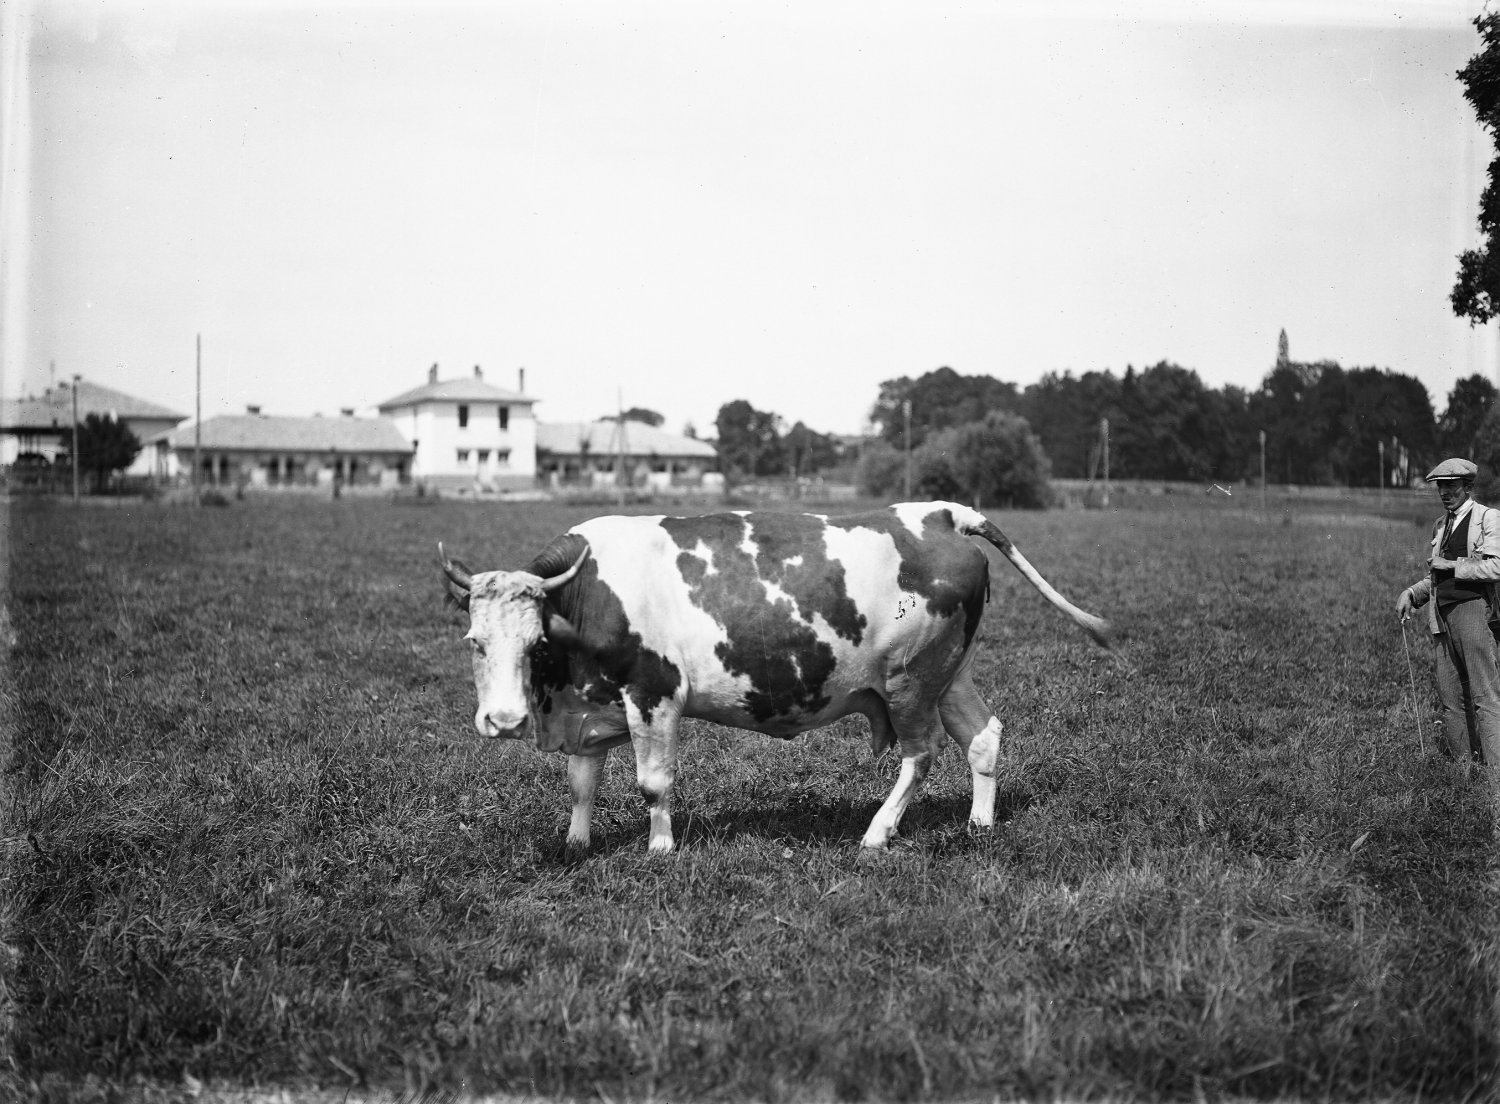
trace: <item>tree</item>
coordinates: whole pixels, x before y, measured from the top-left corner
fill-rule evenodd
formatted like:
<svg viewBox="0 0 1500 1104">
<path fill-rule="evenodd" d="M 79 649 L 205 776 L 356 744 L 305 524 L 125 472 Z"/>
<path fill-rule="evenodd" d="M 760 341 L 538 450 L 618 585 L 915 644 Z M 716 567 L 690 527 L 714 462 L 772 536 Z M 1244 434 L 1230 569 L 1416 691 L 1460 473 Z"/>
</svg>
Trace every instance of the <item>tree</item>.
<svg viewBox="0 0 1500 1104">
<path fill-rule="evenodd" d="M 740 399 L 722 405 L 716 418 L 717 444 L 721 466 L 728 472 L 743 478 L 781 473 L 785 471 L 784 454 L 780 430 L 782 419 L 772 412 L 756 410 L 748 401 Z"/>
<path fill-rule="evenodd" d="M 854 476 L 856 485 L 862 495 L 870 497 L 894 497 L 903 494 L 906 459 L 904 452 L 893 447 L 882 439 L 878 438 L 867 443 L 856 462 Z"/>
<path fill-rule="evenodd" d="M 1444 457 L 1457 456 L 1472 457 L 1478 432 L 1488 413 L 1494 406 L 1498 392 L 1494 384 L 1482 375 L 1476 374 L 1457 382 L 1447 398 L 1447 408 L 1437 424 L 1438 450 Z"/>
<path fill-rule="evenodd" d="M 1024 391 L 1020 411 L 1034 431 L 1054 464 L 1054 474 L 1063 478 L 1087 478 L 1093 475 L 1098 459 L 1100 419 L 1113 416 L 1118 423 L 1121 382 L 1109 371 L 1089 371 L 1077 379 L 1065 371 L 1061 376 L 1050 372 Z"/>
<path fill-rule="evenodd" d="M 1195 371 L 1163 361 L 1139 373 L 1128 367 L 1121 384 L 1117 415 L 1111 418 L 1111 473 L 1119 477 L 1204 482 L 1224 474 L 1215 470 L 1214 411 L 1209 392 Z"/>
<path fill-rule="evenodd" d="M 1487 183 L 1481 195 L 1478 223 L 1483 239 L 1481 248 L 1464 251 L 1459 257 L 1459 271 L 1450 299 L 1455 314 L 1475 324 L 1485 323 L 1500 313 L 1500 155 L 1491 160 L 1487 174 Z M 1479 15 L 1473 22 L 1483 41 L 1482 48 L 1457 75 L 1464 88 L 1464 96 L 1495 143 L 1500 141 L 1500 13 Z"/>
<path fill-rule="evenodd" d="M 904 377 L 882 382 L 877 400 L 871 412 L 871 420 L 880 426 L 879 435 L 894 447 L 906 447 L 906 420 L 904 402 L 911 401 L 911 447 L 918 447 L 930 433 L 980 420 L 992 409 L 1019 410 L 1020 396 L 1015 385 L 986 375 L 964 376 L 949 367 L 941 367 L 914 380 Z"/>
<path fill-rule="evenodd" d="M 994 410 L 983 419 L 951 431 L 951 470 L 966 499 L 978 505 L 1031 508 L 1043 508 L 1048 502 L 1050 465 L 1039 441 L 1023 418 L 1002 410 Z"/>
<path fill-rule="evenodd" d="M 1492 407 L 1476 432 L 1472 452 L 1469 458 L 1480 468 L 1474 496 L 1480 501 L 1486 503 L 1497 500 L 1496 496 L 1500 493 L 1500 407 Z"/>
<path fill-rule="evenodd" d="M 947 499 L 1006 507 L 1041 507 L 1047 504 L 1049 464 L 1039 442 L 1023 418 L 1004 411 L 993 411 L 978 421 L 933 432 L 911 455 L 913 499 Z M 906 453 L 880 440 L 867 446 L 856 467 L 856 480 L 863 494 L 889 498 L 905 497 Z"/>
<path fill-rule="evenodd" d="M 792 476 L 808 475 L 836 466 L 842 458 L 839 442 L 833 436 L 812 430 L 799 420 L 792 427 L 782 440 Z"/>
<path fill-rule="evenodd" d="M 654 427 L 659 427 L 664 424 L 665 418 L 662 414 L 647 408 L 633 407 L 622 414 L 605 415 L 598 420 L 602 421 L 611 422 L 620 420 L 637 422 Z"/>
<path fill-rule="evenodd" d="M 93 473 L 95 489 L 102 492 L 107 486 L 111 473 L 128 468 L 142 449 L 142 444 L 126 424 L 116 419 L 89 413 L 78 427 L 76 437 L 79 470 Z"/>
</svg>

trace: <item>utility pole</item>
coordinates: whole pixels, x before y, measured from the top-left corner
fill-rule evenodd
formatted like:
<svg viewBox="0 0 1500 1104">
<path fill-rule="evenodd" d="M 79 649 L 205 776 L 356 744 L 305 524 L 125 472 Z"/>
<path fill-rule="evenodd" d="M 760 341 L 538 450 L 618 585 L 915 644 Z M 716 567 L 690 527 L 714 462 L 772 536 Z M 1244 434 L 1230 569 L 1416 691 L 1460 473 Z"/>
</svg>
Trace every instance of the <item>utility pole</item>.
<svg viewBox="0 0 1500 1104">
<path fill-rule="evenodd" d="M 1261 507 L 1263 519 L 1267 517 L 1267 484 L 1265 451 L 1266 441 L 1266 433 L 1262 428 L 1259 432 L 1261 497 Z"/>
<path fill-rule="evenodd" d="M 911 423 L 912 403 L 908 397 L 903 402 L 904 426 L 905 473 L 904 478 L 904 498 L 909 502 L 912 494 L 911 439 Z"/>
<path fill-rule="evenodd" d="M 1101 419 L 1101 435 L 1103 470 L 1103 481 L 1102 504 L 1103 508 L 1109 508 L 1110 500 L 1110 467 L 1109 444 L 1109 421 L 1106 417 Z"/>
<path fill-rule="evenodd" d="M 1378 480 L 1379 492 L 1379 508 L 1383 512 L 1385 504 L 1385 449 L 1383 440 L 1378 442 L 1379 464 Z"/>
<path fill-rule="evenodd" d="M 72 441 L 70 450 L 72 465 L 72 495 L 75 506 L 79 504 L 80 498 L 79 473 L 79 427 L 78 404 L 78 386 L 82 376 L 75 373 L 73 377 L 72 396 Z"/>
<path fill-rule="evenodd" d="M 201 471 L 201 332 L 196 338 L 195 403 L 195 438 L 192 482 L 195 502 L 201 505 L 200 483 Z"/>
<path fill-rule="evenodd" d="M 623 506 L 626 499 L 625 477 L 626 448 L 623 412 L 623 393 L 621 389 L 617 389 L 617 419 L 616 423 L 617 445 L 617 464 L 616 479 L 619 505 Z"/>
</svg>

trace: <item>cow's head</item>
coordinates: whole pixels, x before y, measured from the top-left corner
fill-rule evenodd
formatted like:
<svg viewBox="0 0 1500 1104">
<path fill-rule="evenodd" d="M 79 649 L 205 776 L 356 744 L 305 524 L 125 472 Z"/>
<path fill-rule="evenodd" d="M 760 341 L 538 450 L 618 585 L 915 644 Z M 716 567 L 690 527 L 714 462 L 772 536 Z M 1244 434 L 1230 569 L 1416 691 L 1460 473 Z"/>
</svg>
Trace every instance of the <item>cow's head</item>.
<svg viewBox="0 0 1500 1104">
<path fill-rule="evenodd" d="M 546 636 L 565 644 L 576 642 L 576 632 L 547 601 L 547 594 L 571 580 L 589 553 L 586 544 L 570 568 L 549 578 L 526 571 L 499 571 L 472 573 L 459 561 L 450 560 L 438 543 L 449 601 L 470 613 L 470 630 L 464 637 L 471 643 L 474 680 L 478 699 L 475 726 L 479 734 L 488 738 L 527 738 L 535 729 L 531 680 L 530 652 Z"/>
</svg>

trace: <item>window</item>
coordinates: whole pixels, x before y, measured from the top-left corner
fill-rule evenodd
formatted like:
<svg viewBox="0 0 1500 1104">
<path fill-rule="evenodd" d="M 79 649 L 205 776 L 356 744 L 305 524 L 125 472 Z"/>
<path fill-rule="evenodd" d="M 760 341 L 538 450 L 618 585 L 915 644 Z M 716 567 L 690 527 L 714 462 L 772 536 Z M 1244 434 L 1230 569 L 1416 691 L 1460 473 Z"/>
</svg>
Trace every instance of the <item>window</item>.
<svg viewBox="0 0 1500 1104">
<path fill-rule="evenodd" d="M 509 460 L 510 450 L 497 450 L 496 454 L 497 464 L 501 466 L 508 466 Z"/>
<path fill-rule="evenodd" d="M 488 449 L 482 449 L 477 451 L 477 459 L 479 464 L 483 465 L 488 463 L 490 453 Z"/>
<path fill-rule="evenodd" d="M 509 410 L 507 406 L 501 405 L 498 409 L 498 419 L 499 429 L 503 431 L 508 430 Z"/>
<path fill-rule="evenodd" d="M 459 404 L 457 408 L 458 420 L 458 425 L 461 429 L 467 427 L 469 415 L 469 406 L 466 404 Z"/>
<path fill-rule="evenodd" d="M 465 449 L 457 449 L 457 461 L 461 464 L 467 464 L 469 457 L 469 450 Z"/>
</svg>

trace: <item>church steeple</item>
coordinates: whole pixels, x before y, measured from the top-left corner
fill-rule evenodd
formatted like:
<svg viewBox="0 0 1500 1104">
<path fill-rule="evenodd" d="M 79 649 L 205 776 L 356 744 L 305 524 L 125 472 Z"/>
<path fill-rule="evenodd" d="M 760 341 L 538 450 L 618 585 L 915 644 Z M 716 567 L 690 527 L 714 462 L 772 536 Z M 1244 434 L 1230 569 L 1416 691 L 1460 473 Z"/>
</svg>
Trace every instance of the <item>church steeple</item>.
<svg viewBox="0 0 1500 1104">
<path fill-rule="evenodd" d="M 1282 328 L 1279 335 L 1278 344 L 1276 366 L 1279 368 L 1288 366 L 1290 362 L 1289 357 L 1289 344 L 1286 330 Z"/>
</svg>

